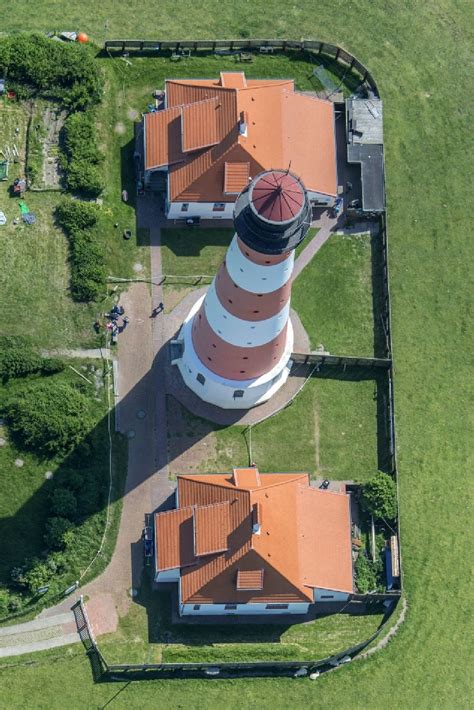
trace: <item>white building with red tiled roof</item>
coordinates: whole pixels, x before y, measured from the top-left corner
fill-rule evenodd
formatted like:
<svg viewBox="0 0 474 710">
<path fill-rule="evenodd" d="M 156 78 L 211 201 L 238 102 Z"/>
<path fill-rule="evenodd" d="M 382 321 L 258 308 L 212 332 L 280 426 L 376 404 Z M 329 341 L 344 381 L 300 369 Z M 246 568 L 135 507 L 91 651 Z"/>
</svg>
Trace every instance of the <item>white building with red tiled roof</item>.
<svg viewBox="0 0 474 710">
<path fill-rule="evenodd" d="M 217 80 L 167 80 L 165 109 L 144 115 L 145 186 L 151 186 L 155 173 L 165 173 L 167 188 L 166 212 L 169 219 L 193 217 L 218 219 L 231 218 L 236 197 L 250 179 L 263 171 L 276 167 L 288 167 L 305 182 L 311 202 L 327 205 L 333 205 L 337 192 L 334 108 L 331 102 L 294 91 L 293 80 L 250 80 L 241 72 L 222 73 Z"/>
<path fill-rule="evenodd" d="M 179 610 L 180 615 L 245 614 L 305 614 L 314 602 L 347 601 L 354 590 L 351 545 L 350 496 L 343 492 L 333 492 L 310 487 L 307 473 L 259 473 L 258 468 L 234 469 L 233 474 L 191 475 L 177 476 L 177 509 L 155 514 L 155 582 L 178 582 Z"/>
</svg>

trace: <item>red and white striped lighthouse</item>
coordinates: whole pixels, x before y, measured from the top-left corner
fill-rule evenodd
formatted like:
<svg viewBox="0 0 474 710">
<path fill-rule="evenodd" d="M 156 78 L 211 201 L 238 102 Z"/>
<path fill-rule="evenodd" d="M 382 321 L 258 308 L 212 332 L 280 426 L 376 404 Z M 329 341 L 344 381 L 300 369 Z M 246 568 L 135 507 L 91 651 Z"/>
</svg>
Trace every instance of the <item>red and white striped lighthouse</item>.
<svg viewBox="0 0 474 710">
<path fill-rule="evenodd" d="M 295 247 L 303 240 L 311 223 L 311 207 L 304 187 L 300 180 L 288 171 L 272 170 L 258 175 L 240 194 L 235 204 L 234 221 L 236 232 L 219 271 L 205 295 L 193 306 L 179 333 L 184 346 L 182 357 L 177 363 L 186 384 L 205 401 L 224 408 L 248 408 L 267 401 L 285 382 L 290 371 L 293 346 L 293 331 L 290 316 L 290 299 Z"/>
</svg>

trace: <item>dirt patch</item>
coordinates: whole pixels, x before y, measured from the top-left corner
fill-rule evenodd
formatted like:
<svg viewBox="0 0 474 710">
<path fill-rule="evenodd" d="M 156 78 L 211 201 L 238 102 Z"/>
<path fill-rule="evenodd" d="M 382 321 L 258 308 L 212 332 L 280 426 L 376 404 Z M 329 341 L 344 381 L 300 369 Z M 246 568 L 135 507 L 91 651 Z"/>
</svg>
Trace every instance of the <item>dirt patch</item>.
<svg viewBox="0 0 474 710">
<path fill-rule="evenodd" d="M 195 473 L 200 472 L 206 468 L 205 463 L 216 458 L 216 440 L 212 426 L 209 422 L 196 417 L 189 412 L 172 396 L 167 396 L 168 443 L 169 469 L 172 479 L 178 474 Z"/>
<path fill-rule="evenodd" d="M 114 127 L 114 132 L 119 135 L 121 135 L 125 134 L 126 130 L 126 128 L 123 122 L 120 121 L 116 123 Z"/>
<path fill-rule="evenodd" d="M 127 111 L 127 117 L 131 120 L 135 120 L 137 119 L 139 115 L 138 111 L 132 108 L 129 108 Z"/>
</svg>

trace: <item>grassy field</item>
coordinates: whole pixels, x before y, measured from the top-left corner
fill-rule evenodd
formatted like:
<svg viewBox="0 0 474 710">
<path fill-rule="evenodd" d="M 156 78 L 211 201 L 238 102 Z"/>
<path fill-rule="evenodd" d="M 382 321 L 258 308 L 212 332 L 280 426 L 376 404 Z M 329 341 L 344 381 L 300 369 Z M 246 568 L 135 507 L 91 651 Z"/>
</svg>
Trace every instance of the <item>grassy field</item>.
<svg viewBox="0 0 474 710">
<path fill-rule="evenodd" d="M 374 356 L 374 333 L 371 244 L 370 235 L 348 236 L 334 234 L 324 245 L 295 281 L 292 291 L 292 306 L 298 313 L 309 336 L 312 350 L 324 345 L 324 349 L 334 354 Z"/>
<path fill-rule="evenodd" d="M 303 390 L 292 405 L 271 419 L 254 426 L 251 433 L 251 459 L 258 464 L 260 471 L 307 471 L 314 477 L 326 477 L 335 479 L 365 481 L 377 470 L 377 428 L 375 392 L 376 383 L 372 380 L 353 381 L 315 377 L 308 381 Z M 170 469 L 174 475 L 181 473 L 230 471 L 235 465 L 248 465 L 250 436 L 247 429 L 241 426 L 219 427 L 192 415 L 171 397 L 168 404 L 172 435 L 169 440 Z M 190 464 L 184 465 L 179 456 L 192 442 L 203 453 L 201 459 L 193 458 Z M 199 448 L 199 441 L 206 436 L 206 449 Z M 294 442 L 295 446 L 289 446 L 287 442 Z"/>
<path fill-rule="evenodd" d="M 396 404 L 401 502 L 401 520 L 405 585 L 410 608 L 405 625 L 387 649 L 362 663 L 355 663 L 312 684 L 303 680 L 197 681 L 93 685 L 88 661 L 81 648 L 57 651 L 16 660 L 2 671 L 3 702 L 9 709 L 30 706 L 54 708 L 111 706 L 135 708 L 159 704 L 169 707 L 204 708 L 224 705 L 228 708 L 308 706 L 322 708 L 388 708 L 401 705 L 410 708 L 456 710 L 470 707 L 470 658 L 467 637 L 472 587 L 467 571 L 471 554 L 469 492 L 471 472 L 468 402 L 470 377 L 466 341 L 471 328 L 469 273 L 473 261 L 468 220 L 471 127 L 469 122 L 472 4 L 464 0 L 429 0 L 425 3 L 355 0 L 350 5 L 324 1 L 315 6 L 307 0 L 291 7 L 272 0 L 251 5 L 211 0 L 203 7 L 187 0 L 178 7 L 168 0 L 161 3 L 158 23 L 155 2 L 127 3 L 107 0 L 99 5 L 89 1 L 61 6 L 60 13 L 51 3 L 39 2 L 21 14 L 13 4 L 2 16 L 2 31 L 63 26 L 82 27 L 101 40 L 104 21 L 109 18 L 108 34 L 143 36 L 235 36 L 242 32 L 264 36 L 311 36 L 342 44 L 355 53 L 374 72 L 384 98 L 394 344 L 396 364 Z M 447 350 L 455 352 L 455 366 L 447 367 Z"/>
</svg>

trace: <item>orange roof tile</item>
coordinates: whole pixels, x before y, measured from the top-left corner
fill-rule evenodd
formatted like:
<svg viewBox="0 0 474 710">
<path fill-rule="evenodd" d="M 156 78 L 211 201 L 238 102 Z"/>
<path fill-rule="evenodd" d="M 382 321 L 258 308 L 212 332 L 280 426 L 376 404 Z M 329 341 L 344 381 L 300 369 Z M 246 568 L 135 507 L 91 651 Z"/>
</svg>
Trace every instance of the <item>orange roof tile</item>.
<svg viewBox="0 0 474 710">
<path fill-rule="evenodd" d="M 263 569 L 255 570 L 245 570 L 239 569 L 237 573 L 236 584 L 236 589 L 239 591 L 254 591 L 263 589 L 264 571 Z"/>
<path fill-rule="evenodd" d="M 182 567 L 181 574 L 181 596 L 183 602 L 200 603 L 264 602 L 271 603 L 312 602 L 314 587 L 351 592 L 353 588 L 352 579 L 349 496 L 310 488 L 308 474 L 259 474 L 260 485 L 245 487 L 239 484 L 239 471 L 252 471 L 255 484 L 257 469 L 237 469 L 237 483 L 233 474 L 178 476 L 178 489 L 180 504 L 188 510 L 195 505 L 197 511 L 203 511 L 201 523 L 211 525 L 203 548 L 211 550 L 221 543 L 224 536 L 222 530 L 216 533 L 212 521 L 220 520 L 221 529 L 225 524 L 223 510 L 228 510 L 227 550 L 223 552 L 210 552 L 204 557 L 193 557 L 194 545 L 189 535 L 173 536 L 170 546 L 189 546 L 187 553 L 175 551 L 172 560 L 180 558 L 194 561 L 195 565 Z M 265 581 L 260 588 L 244 588 L 244 583 L 237 589 L 236 583 L 239 573 L 254 574 L 260 570 Z M 261 526 L 257 533 L 253 529 L 257 507 Z M 214 519 L 210 511 L 215 508 L 218 503 L 219 513 Z"/>
<path fill-rule="evenodd" d="M 296 93 L 292 80 L 246 80 L 246 86 L 236 85 L 238 73 L 222 73 L 220 80 L 180 80 L 166 81 L 167 106 L 176 108 L 212 100 L 217 100 L 215 112 L 216 127 L 205 128 L 200 114 L 197 136 L 190 141 L 191 146 L 204 145 L 206 141 L 217 140 L 209 147 L 182 154 L 181 132 L 169 131 L 168 138 L 174 147 L 162 148 L 160 152 L 175 157 L 169 168 L 169 192 L 171 201 L 233 202 L 235 193 L 226 192 L 226 164 L 248 163 L 250 177 L 273 167 L 286 167 L 291 163 L 292 170 L 300 177 L 308 190 L 334 196 L 337 192 L 334 111 L 332 102 Z M 160 113 L 145 116 L 146 128 L 145 141 L 156 145 L 157 139 L 153 131 L 163 130 L 159 120 L 146 118 Z M 238 132 L 241 113 L 247 114 L 247 134 Z M 153 161 L 148 159 L 149 149 L 146 145 L 147 169 L 153 167 Z"/>
<path fill-rule="evenodd" d="M 156 562 L 158 570 L 166 570 L 193 564 L 195 560 L 193 542 L 193 507 L 185 507 L 161 513 L 155 516 Z"/>
<path fill-rule="evenodd" d="M 303 560 L 302 569 L 302 582 L 310 587 L 316 587 L 345 592 L 352 591 L 353 583 L 350 506 L 350 499 L 348 494 L 309 488 L 298 490 L 298 510 L 300 522 L 300 553 Z"/>
<path fill-rule="evenodd" d="M 145 114 L 144 124 L 145 136 L 145 169 L 149 169 L 171 165 L 184 159 L 185 157 L 181 149 L 181 109 L 178 107 L 173 107 L 162 111 Z"/>
<path fill-rule="evenodd" d="M 194 103 L 187 104 L 181 108 L 181 119 L 182 143 L 181 147 L 183 152 L 189 152 L 212 146 L 219 142 L 219 137 L 217 121 L 217 111 L 219 104 L 217 97 Z"/>
<path fill-rule="evenodd" d="M 223 502 L 195 508 L 193 517 L 194 523 L 194 555 L 201 556 L 226 551 L 228 548 L 228 538 L 230 531 L 230 517 L 229 510 L 230 504 L 228 500 Z"/>
<path fill-rule="evenodd" d="M 244 187 L 248 184 L 250 171 L 250 163 L 248 162 L 239 163 L 231 162 L 225 162 L 224 181 L 224 193 L 229 194 L 239 194 Z"/>
<path fill-rule="evenodd" d="M 220 83 L 222 87 L 229 88 L 238 89 L 247 87 L 247 81 L 244 72 L 220 72 Z"/>
<path fill-rule="evenodd" d="M 247 468 L 233 468 L 233 479 L 236 486 L 243 489 L 251 489 L 259 487 L 261 484 L 260 475 L 257 467 L 251 467 Z"/>
</svg>

